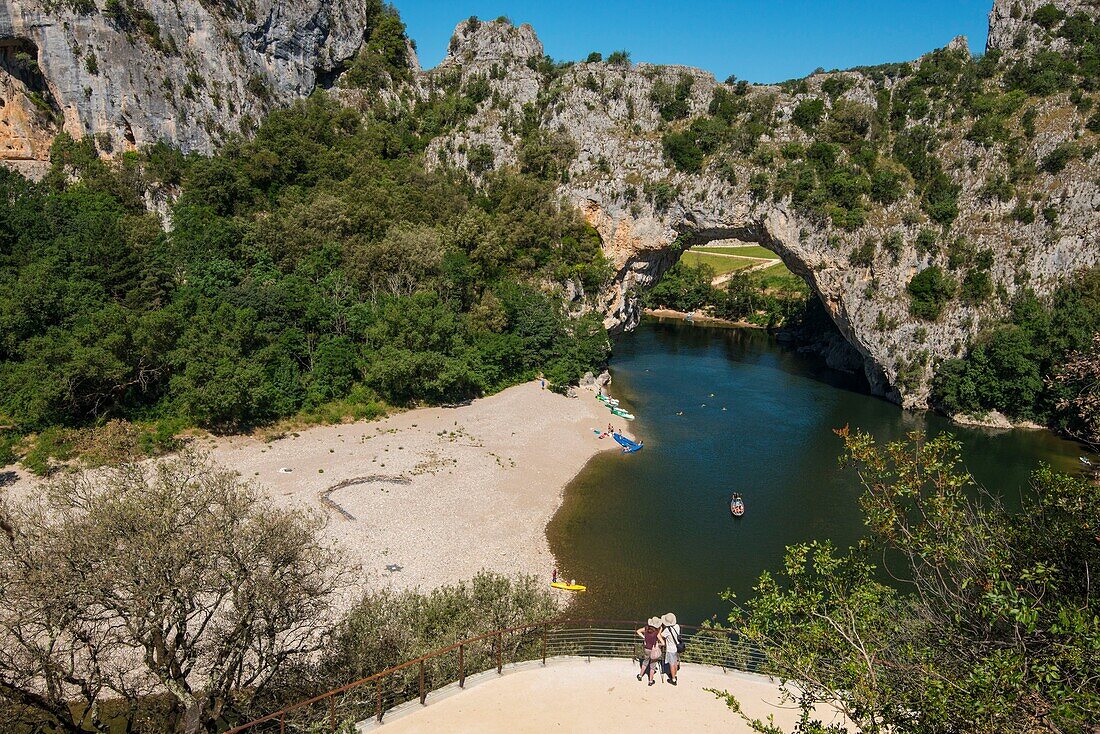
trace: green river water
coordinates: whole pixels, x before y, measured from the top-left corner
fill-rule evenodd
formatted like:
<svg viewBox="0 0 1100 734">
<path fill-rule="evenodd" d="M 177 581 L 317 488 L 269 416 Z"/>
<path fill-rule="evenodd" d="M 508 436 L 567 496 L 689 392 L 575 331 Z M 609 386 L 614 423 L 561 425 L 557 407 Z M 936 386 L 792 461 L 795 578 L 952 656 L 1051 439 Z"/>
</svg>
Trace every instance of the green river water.
<svg viewBox="0 0 1100 734">
<path fill-rule="evenodd" d="M 594 458 L 566 490 L 563 506 L 548 527 L 549 542 L 565 573 L 590 589 L 576 598 L 572 614 L 607 619 L 636 619 L 675 610 L 681 622 L 693 624 L 717 614 L 724 622 L 728 609 L 717 594 L 728 587 L 744 600 L 762 571 L 780 568 L 787 544 L 827 538 L 844 547 L 864 533 L 857 500 L 860 491 L 853 473 L 837 466 L 842 441 L 831 430 L 845 425 L 869 431 L 881 440 L 896 440 L 913 430 L 953 432 L 963 443 L 965 464 L 978 481 L 1017 507 L 1028 486 L 1029 474 L 1040 461 L 1066 471 L 1077 471 L 1081 447 L 1045 431 L 993 431 L 962 428 L 931 412 L 912 413 L 870 395 L 863 381 L 825 368 L 818 359 L 798 354 L 761 331 L 696 326 L 675 321 L 648 320 L 616 342 L 608 392 L 639 417 L 629 426 L 646 448 L 633 455 L 608 452 Z M 741 491 L 748 505 L 745 517 L 734 520 L 727 511 L 730 492 Z"/>
</svg>

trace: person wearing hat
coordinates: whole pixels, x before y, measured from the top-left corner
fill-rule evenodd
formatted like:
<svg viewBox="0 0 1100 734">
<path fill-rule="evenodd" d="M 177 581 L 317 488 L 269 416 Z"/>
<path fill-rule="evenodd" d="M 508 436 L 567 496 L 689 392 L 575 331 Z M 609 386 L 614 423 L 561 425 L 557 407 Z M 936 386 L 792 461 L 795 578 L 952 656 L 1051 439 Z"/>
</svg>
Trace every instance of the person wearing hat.
<svg viewBox="0 0 1100 734">
<path fill-rule="evenodd" d="M 638 682 L 642 680 L 644 674 L 648 674 L 650 686 L 654 685 L 654 667 L 659 663 L 661 655 L 660 648 L 663 644 L 660 634 L 661 618 L 652 616 L 647 622 L 646 626 L 636 630 L 636 634 L 643 638 L 645 648 L 640 671 L 637 677 Z"/>
<path fill-rule="evenodd" d="M 663 625 L 662 635 L 665 651 L 665 663 L 667 668 L 669 683 L 677 686 L 677 677 L 679 662 L 679 655 L 681 644 L 681 630 L 674 613 L 668 612 L 660 620 Z"/>
</svg>

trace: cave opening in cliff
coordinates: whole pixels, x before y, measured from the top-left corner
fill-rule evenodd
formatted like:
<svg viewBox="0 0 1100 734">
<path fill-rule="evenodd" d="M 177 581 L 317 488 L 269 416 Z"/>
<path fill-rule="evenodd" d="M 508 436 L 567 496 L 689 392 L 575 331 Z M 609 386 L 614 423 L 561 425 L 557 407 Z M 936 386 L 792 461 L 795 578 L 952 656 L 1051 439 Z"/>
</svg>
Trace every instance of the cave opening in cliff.
<svg viewBox="0 0 1100 734">
<path fill-rule="evenodd" d="M 23 83 L 30 91 L 43 95 L 48 95 L 49 91 L 45 78 L 39 65 L 39 55 L 37 46 L 30 39 L 20 38 L 0 40 L 0 70 Z"/>
</svg>

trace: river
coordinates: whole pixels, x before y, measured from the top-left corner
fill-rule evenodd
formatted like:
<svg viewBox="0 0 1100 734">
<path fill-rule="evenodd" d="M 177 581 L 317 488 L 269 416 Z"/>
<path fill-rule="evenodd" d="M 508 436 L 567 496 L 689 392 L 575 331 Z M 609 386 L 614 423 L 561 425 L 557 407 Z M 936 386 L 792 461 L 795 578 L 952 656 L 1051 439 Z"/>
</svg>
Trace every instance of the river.
<svg viewBox="0 0 1100 734">
<path fill-rule="evenodd" d="M 637 454 L 605 453 L 593 459 L 566 489 L 563 505 L 547 529 L 550 545 L 566 576 L 588 585 L 588 592 L 578 595 L 572 613 L 606 619 L 636 619 L 675 610 L 681 622 L 694 624 L 716 615 L 724 622 L 729 608 L 718 594 L 727 587 L 744 600 L 762 571 L 780 569 L 786 545 L 816 539 L 830 539 L 843 548 L 864 535 L 856 476 L 838 464 L 842 443 L 832 430 L 846 425 L 864 429 L 883 441 L 903 438 L 908 431 L 952 432 L 962 441 L 965 464 L 976 479 L 1017 507 L 1027 489 L 1030 474 L 1040 461 L 1066 471 L 1076 471 L 1081 447 L 1045 431 L 992 431 L 959 427 L 932 412 L 908 412 L 869 394 L 863 380 L 828 369 L 820 361 L 780 345 L 770 335 L 757 330 L 715 328 L 647 318 L 635 331 L 618 339 L 610 369 L 613 381 L 608 391 L 638 418 L 629 427 L 646 446 Z M 727 511 L 731 491 L 745 495 L 747 514 L 736 521 Z"/>
</svg>

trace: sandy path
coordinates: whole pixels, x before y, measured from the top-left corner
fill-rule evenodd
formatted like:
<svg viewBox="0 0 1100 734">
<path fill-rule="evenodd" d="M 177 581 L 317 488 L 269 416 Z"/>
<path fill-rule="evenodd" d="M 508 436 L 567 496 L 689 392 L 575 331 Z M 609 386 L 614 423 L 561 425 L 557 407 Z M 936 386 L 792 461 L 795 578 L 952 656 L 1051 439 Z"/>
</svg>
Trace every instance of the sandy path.
<svg viewBox="0 0 1100 734">
<path fill-rule="evenodd" d="M 470 577 L 482 569 L 548 575 L 553 564 L 544 529 L 560 504 L 563 489 L 591 457 L 602 450 L 617 448 L 610 439 L 598 440 L 591 429 L 626 423 L 610 415 L 590 390 L 582 389 L 574 400 L 541 389 L 535 381 L 461 407 L 416 409 L 380 421 L 312 428 L 270 443 L 240 436 L 217 441 L 211 449 L 217 461 L 260 483 L 279 506 L 311 508 L 327 516 L 324 537 L 335 539 L 364 571 L 367 584 L 428 588 Z"/>
</svg>

